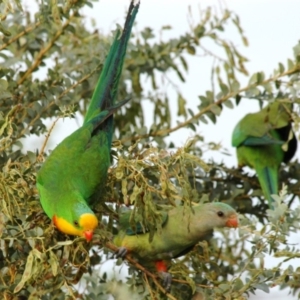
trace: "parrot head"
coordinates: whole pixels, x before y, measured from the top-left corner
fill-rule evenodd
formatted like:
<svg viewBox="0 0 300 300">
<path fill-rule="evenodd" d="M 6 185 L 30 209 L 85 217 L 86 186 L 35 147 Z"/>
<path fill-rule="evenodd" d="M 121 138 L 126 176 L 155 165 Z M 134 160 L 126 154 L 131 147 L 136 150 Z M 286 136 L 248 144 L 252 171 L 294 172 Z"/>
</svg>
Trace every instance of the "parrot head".
<svg viewBox="0 0 300 300">
<path fill-rule="evenodd" d="M 224 203 L 220 202 L 216 202 L 212 203 L 207 203 L 203 205 L 206 211 L 208 219 L 212 221 L 214 225 L 214 227 L 226 227 L 237 228 L 239 224 L 238 215 L 236 211 L 230 206 Z"/>
<path fill-rule="evenodd" d="M 78 236 L 83 237 L 89 242 L 92 240 L 93 234 L 94 231 L 98 224 L 98 220 L 96 216 L 92 213 L 85 213 L 81 215 L 80 215 L 78 219 L 75 219 L 71 222 L 61 217 L 54 215 L 52 219 L 54 224 L 57 228 L 57 229 L 66 234 Z"/>
<path fill-rule="evenodd" d="M 88 206 L 85 201 L 81 200 L 81 202 L 77 201 L 68 209 L 61 210 L 56 209 L 56 212 L 52 215 L 52 219 L 53 223 L 57 228 L 60 231 L 66 234 L 78 236 L 83 237 L 89 242 L 93 239 L 93 233 L 98 224 L 98 220 L 93 211 Z"/>
</svg>

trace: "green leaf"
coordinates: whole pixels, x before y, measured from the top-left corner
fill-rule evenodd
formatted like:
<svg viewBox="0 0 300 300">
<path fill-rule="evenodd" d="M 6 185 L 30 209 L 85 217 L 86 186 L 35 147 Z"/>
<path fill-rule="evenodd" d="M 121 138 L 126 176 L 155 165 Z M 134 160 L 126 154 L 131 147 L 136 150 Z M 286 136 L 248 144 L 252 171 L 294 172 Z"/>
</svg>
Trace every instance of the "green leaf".
<svg viewBox="0 0 300 300">
<path fill-rule="evenodd" d="M 250 78 L 249 83 L 249 85 L 256 84 L 258 82 L 257 75 L 258 77 L 258 73 L 254 73 Z"/>
<path fill-rule="evenodd" d="M 14 290 L 14 293 L 16 293 L 20 291 L 28 280 L 31 278 L 32 274 L 32 269 L 34 261 L 33 249 L 29 254 L 27 258 L 25 269 L 23 273 L 21 281 L 18 283 Z"/>
<path fill-rule="evenodd" d="M 3 91 L 7 90 L 8 86 L 8 82 L 6 80 L 2 79 L 0 79 L 0 90 Z"/>
<path fill-rule="evenodd" d="M 227 85 L 223 84 L 225 83 L 220 82 L 219 85 L 221 89 L 223 95 L 227 95 L 229 93 L 229 89 L 228 89 Z"/>
<path fill-rule="evenodd" d="M 187 70 L 188 72 L 188 65 L 184 57 L 182 56 L 179 57 L 182 64 L 186 72 Z"/>
<path fill-rule="evenodd" d="M 218 105 L 212 105 L 210 109 L 212 113 L 218 116 L 221 114 L 222 110 L 222 108 Z"/>
<path fill-rule="evenodd" d="M 58 271 L 58 267 L 59 267 L 56 255 L 51 251 L 50 252 L 50 264 L 53 276 L 57 276 Z"/>
<path fill-rule="evenodd" d="M 234 80 L 231 84 L 230 87 L 231 85 L 231 90 L 234 92 L 238 92 L 240 88 L 240 85 L 238 81 Z"/>
<path fill-rule="evenodd" d="M 263 72 L 259 72 L 255 75 L 257 75 L 256 78 L 258 84 L 262 82 L 263 80 L 264 82 L 265 76 Z"/>
<path fill-rule="evenodd" d="M 73 241 L 68 240 L 66 241 L 57 242 L 57 245 L 60 246 L 66 246 L 74 244 L 73 243 Z"/>
<path fill-rule="evenodd" d="M 231 109 L 235 108 L 234 107 L 234 106 L 231 100 L 229 99 L 224 102 L 223 103 L 225 106 Z"/>
<path fill-rule="evenodd" d="M 265 293 L 269 293 L 270 291 L 269 286 L 265 283 L 256 283 L 258 284 L 254 284 L 254 287 L 265 292 Z"/>
<path fill-rule="evenodd" d="M 294 55 L 296 58 L 300 56 L 300 44 L 297 45 L 293 47 Z"/>
<path fill-rule="evenodd" d="M 186 101 L 182 96 L 181 94 L 178 94 L 178 111 L 177 115 L 180 116 L 182 116 L 187 117 L 187 113 L 185 108 L 186 102 Z"/>
<path fill-rule="evenodd" d="M 283 64 L 281 63 L 279 63 L 279 72 L 282 73 L 285 71 L 285 68 Z"/>
<path fill-rule="evenodd" d="M 195 55 L 196 54 L 196 50 L 194 46 L 190 45 L 189 44 L 186 48 L 188 53 L 192 55 Z"/>
<path fill-rule="evenodd" d="M 239 278 L 238 278 L 234 280 L 233 287 L 233 291 L 238 291 L 243 288 L 244 284 L 242 280 Z"/>
<path fill-rule="evenodd" d="M 290 59 L 288 59 L 288 68 L 289 70 L 293 69 L 295 65 L 294 62 Z"/>
<path fill-rule="evenodd" d="M 0 23 L 0 32 L 1 32 L 6 36 L 11 36 L 11 32 L 5 27 L 4 27 L 2 23 Z"/>
</svg>

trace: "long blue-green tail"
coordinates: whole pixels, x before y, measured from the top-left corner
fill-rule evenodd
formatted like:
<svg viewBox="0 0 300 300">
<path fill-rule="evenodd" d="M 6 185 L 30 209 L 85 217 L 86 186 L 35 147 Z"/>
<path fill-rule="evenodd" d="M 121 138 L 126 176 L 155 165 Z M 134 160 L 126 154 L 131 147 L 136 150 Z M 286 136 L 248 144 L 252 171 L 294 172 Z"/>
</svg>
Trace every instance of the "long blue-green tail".
<svg viewBox="0 0 300 300">
<path fill-rule="evenodd" d="M 271 196 L 271 195 L 276 194 L 277 196 L 278 192 L 278 168 L 266 167 L 259 168 L 261 167 L 257 168 L 256 169 L 256 170 L 258 178 L 260 184 L 265 197 L 268 201 L 269 207 L 271 209 L 273 209 L 273 201 L 274 201 Z"/>
<path fill-rule="evenodd" d="M 89 107 L 85 116 L 84 124 L 95 117 L 102 111 L 114 106 L 116 96 L 120 77 L 122 70 L 128 42 L 136 15 L 139 7 L 139 2 L 135 5 L 133 0 L 132 0 L 128 12 L 122 33 L 118 30 L 105 61 L 102 71 L 95 89 Z M 113 117 L 112 114 L 102 125 L 100 129 L 110 132 L 112 137 L 113 123 Z"/>
</svg>

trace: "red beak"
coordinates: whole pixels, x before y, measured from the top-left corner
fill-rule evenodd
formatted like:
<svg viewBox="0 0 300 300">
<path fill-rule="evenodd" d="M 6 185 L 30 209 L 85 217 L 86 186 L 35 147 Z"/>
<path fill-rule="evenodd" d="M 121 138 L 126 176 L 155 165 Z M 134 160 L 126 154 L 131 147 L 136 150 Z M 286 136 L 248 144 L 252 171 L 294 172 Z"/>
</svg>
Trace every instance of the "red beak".
<svg viewBox="0 0 300 300">
<path fill-rule="evenodd" d="M 238 219 L 236 215 L 235 215 L 231 217 L 230 217 L 226 223 L 226 226 L 229 227 L 237 228 L 238 226 Z"/>
<path fill-rule="evenodd" d="M 89 242 L 92 240 L 93 236 L 93 231 L 92 230 L 88 230 L 84 232 L 84 236 L 88 243 Z"/>
</svg>

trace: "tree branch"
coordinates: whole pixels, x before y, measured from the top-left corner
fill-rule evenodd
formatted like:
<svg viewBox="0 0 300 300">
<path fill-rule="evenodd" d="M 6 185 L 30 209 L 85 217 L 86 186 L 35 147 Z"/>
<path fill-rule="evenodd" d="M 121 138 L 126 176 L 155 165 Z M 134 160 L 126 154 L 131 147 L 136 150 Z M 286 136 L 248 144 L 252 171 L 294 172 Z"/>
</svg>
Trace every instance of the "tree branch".
<svg viewBox="0 0 300 300">
<path fill-rule="evenodd" d="M 247 86 L 237 91 L 228 93 L 228 94 L 220 98 L 220 99 L 204 108 L 196 114 L 187 120 L 183 122 L 172 128 L 167 129 L 163 129 L 153 132 L 147 134 L 134 136 L 121 139 L 122 144 L 123 143 L 129 140 L 134 141 L 145 138 L 152 137 L 161 136 L 165 136 L 182 128 L 193 122 L 193 121 L 198 119 L 207 112 L 211 111 L 212 107 L 221 105 L 222 103 L 235 96 L 241 93 L 246 91 L 251 88 L 263 85 L 267 83 L 275 81 L 282 77 L 290 75 L 300 71 L 300 64 L 294 67 L 294 68 L 282 73 L 276 75 L 259 83 L 254 83 Z"/>
<path fill-rule="evenodd" d="M 41 118 L 42 114 L 48 110 L 49 108 L 55 104 L 55 100 L 53 100 L 37 114 L 35 118 L 33 118 L 30 122 L 20 133 L 16 138 L 15 140 L 16 140 L 22 137 L 25 133 L 35 122 Z M 94 74 L 99 68 L 97 66 L 92 72 L 84 76 L 78 81 L 65 90 L 58 96 L 57 100 L 61 99 L 61 98 L 71 90 L 75 88 L 79 85 L 85 80 L 86 80 Z"/>
<path fill-rule="evenodd" d="M 12 38 L 6 43 L 1 46 L 0 47 L 0 51 L 4 49 L 11 44 L 17 40 L 21 37 L 25 35 L 25 34 L 30 32 L 40 25 L 41 23 L 39 20 L 38 22 L 34 24 L 31 26 L 29 26 L 23 30 L 23 31 L 16 35 Z"/>
<path fill-rule="evenodd" d="M 42 61 L 42 59 L 45 55 L 52 47 L 57 40 L 62 34 L 63 33 L 65 28 L 69 25 L 74 16 L 70 16 L 70 17 L 64 24 L 56 33 L 52 40 L 50 41 L 46 47 L 41 49 L 32 65 L 28 68 L 24 75 L 18 80 L 17 84 L 20 85 L 24 82 L 27 77 L 33 72 Z"/>
</svg>

